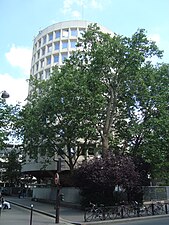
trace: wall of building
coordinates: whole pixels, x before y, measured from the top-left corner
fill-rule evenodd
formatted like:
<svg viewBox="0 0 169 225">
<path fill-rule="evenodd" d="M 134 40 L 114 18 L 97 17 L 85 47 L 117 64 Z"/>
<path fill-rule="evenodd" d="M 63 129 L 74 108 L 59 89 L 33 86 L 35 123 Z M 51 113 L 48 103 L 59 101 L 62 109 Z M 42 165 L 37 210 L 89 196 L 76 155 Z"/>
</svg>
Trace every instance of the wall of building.
<svg viewBox="0 0 169 225">
<path fill-rule="evenodd" d="M 33 194 L 32 196 L 33 200 L 42 201 L 49 201 L 54 203 L 56 201 L 56 197 L 57 189 L 56 187 L 42 187 L 44 186 L 40 187 L 33 188 Z M 80 200 L 79 189 L 77 189 L 73 187 L 62 187 L 60 193 L 64 194 L 64 203 L 79 204 L 80 204 Z"/>
</svg>

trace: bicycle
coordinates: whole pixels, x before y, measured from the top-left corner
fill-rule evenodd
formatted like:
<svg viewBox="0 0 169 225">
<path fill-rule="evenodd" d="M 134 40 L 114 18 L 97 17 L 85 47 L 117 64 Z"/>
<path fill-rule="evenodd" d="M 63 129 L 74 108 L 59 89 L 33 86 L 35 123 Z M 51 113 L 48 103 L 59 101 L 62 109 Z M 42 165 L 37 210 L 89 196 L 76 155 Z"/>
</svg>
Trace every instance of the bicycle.
<svg viewBox="0 0 169 225">
<path fill-rule="evenodd" d="M 139 216 L 148 216 L 152 215 L 152 205 L 144 205 L 140 207 L 139 210 Z"/>
<path fill-rule="evenodd" d="M 97 207 L 97 205 L 90 202 L 91 203 L 89 204 L 93 206 L 90 208 L 86 208 L 84 216 L 84 220 L 85 222 L 89 222 L 95 219 L 103 220 L 103 213 L 104 213 L 102 208 L 101 207 Z"/>
<path fill-rule="evenodd" d="M 156 202 L 154 205 L 154 209 L 153 207 L 154 213 L 153 211 L 154 215 L 166 214 L 165 213 L 165 211 L 164 204 L 163 204 L 160 202 Z"/>
<path fill-rule="evenodd" d="M 106 217 L 106 219 L 108 219 L 112 220 L 126 217 L 130 217 L 130 214 L 131 210 L 129 206 L 125 205 L 118 205 L 120 206 L 115 206 L 109 207 L 109 208 L 105 215 Z"/>
</svg>

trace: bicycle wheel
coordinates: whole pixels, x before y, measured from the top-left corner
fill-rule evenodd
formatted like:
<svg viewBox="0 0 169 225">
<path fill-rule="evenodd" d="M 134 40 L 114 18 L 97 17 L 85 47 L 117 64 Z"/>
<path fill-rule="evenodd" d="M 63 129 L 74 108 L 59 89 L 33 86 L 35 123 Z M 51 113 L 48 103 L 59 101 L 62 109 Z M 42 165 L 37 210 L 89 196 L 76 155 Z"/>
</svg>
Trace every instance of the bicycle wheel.
<svg viewBox="0 0 169 225">
<path fill-rule="evenodd" d="M 160 215 L 165 213 L 164 206 L 161 204 L 157 204 L 156 206 L 155 204 L 154 211 L 154 215 Z"/>
<path fill-rule="evenodd" d="M 128 206 L 124 206 L 122 207 L 121 216 L 123 218 L 130 217 L 130 210 Z"/>
<path fill-rule="evenodd" d="M 108 215 L 109 219 L 113 220 L 119 217 L 120 219 L 120 208 L 118 206 L 114 206 L 116 207 L 112 207 L 108 212 Z"/>
<path fill-rule="evenodd" d="M 94 212 L 90 209 L 86 211 L 85 212 L 84 217 L 84 221 L 87 222 L 88 222 L 92 221 L 94 216 Z"/>
<path fill-rule="evenodd" d="M 147 216 L 151 216 L 152 214 L 152 206 L 150 205 L 146 207 L 146 214 Z"/>
<path fill-rule="evenodd" d="M 98 209 L 97 208 L 93 214 L 95 214 L 93 216 L 94 218 L 98 218 L 99 220 L 103 220 L 103 210 L 99 208 Z"/>
<path fill-rule="evenodd" d="M 139 210 L 139 215 L 142 216 L 148 216 L 152 215 L 152 209 L 150 205 L 149 206 L 145 206 L 143 205 Z"/>
<path fill-rule="evenodd" d="M 133 207 L 129 205 L 130 206 L 125 206 L 124 209 L 124 217 L 133 217 L 137 215 L 136 212 L 135 208 L 133 208 Z"/>
</svg>

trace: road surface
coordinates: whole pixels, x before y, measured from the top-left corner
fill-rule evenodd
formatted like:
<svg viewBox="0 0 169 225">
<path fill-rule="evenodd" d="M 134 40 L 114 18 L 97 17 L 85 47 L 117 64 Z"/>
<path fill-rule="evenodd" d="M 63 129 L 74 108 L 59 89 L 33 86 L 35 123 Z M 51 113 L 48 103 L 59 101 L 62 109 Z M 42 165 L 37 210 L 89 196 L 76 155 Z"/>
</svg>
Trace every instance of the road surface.
<svg viewBox="0 0 169 225">
<path fill-rule="evenodd" d="M 31 214 L 30 210 L 25 209 L 17 206 L 12 206 L 12 209 L 10 210 L 3 210 L 1 211 L 0 220 L 0 225 L 41 225 L 45 224 L 46 225 L 51 225 L 55 224 L 55 219 L 44 215 L 33 212 L 32 217 L 32 224 L 31 224 L 30 220 L 31 216 Z"/>
<path fill-rule="evenodd" d="M 115 223 L 115 221 L 111 223 L 108 223 L 108 225 L 169 225 L 169 216 L 165 217 L 157 218 L 152 218 L 152 217 L 150 218 L 138 220 L 132 221 L 127 221 Z"/>
</svg>

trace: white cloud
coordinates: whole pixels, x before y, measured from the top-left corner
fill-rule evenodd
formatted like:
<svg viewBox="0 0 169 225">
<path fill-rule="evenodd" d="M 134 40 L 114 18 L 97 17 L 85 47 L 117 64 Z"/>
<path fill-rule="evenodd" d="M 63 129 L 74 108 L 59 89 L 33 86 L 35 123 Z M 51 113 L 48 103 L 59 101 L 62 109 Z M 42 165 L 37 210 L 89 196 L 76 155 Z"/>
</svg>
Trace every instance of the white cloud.
<svg viewBox="0 0 169 225">
<path fill-rule="evenodd" d="M 24 75 L 29 75 L 30 73 L 31 64 L 32 50 L 30 48 L 24 47 L 18 47 L 13 44 L 9 51 L 5 55 L 8 61 L 12 66 L 20 68 Z"/>
<path fill-rule="evenodd" d="M 80 18 L 81 16 L 81 15 L 79 11 L 75 10 L 76 11 L 72 11 L 72 16 L 75 18 Z"/>
<path fill-rule="evenodd" d="M 64 0 L 63 3 L 63 8 L 62 10 L 63 14 L 68 14 L 72 16 L 72 17 L 76 17 L 76 18 L 81 16 L 80 10 L 81 11 L 85 11 L 83 10 L 88 8 L 93 9 L 97 9 L 101 10 L 102 9 L 105 2 L 105 0 Z"/>
<path fill-rule="evenodd" d="M 8 104 L 12 104 L 14 105 L 18 103 L 19 102 L 23 105 L 28 93 L 28 81 L 27 83 L 26 79 L 21 78 L 17 78 L 17 79 L 13 77 L 8 74 L 0 74 L 0 91 L 2 91 L 4 90 L 8 92 L 10 96 L 7 100 L 6 98 L 6 100 Z"/>
<path fill-rule="evenodd" d="M 159 44 L 160 42 L 160 35 L 158 34 L 150 34 L 148 37 L 149 39 L 156 42 L 156 44 Z"/>
<path fill-rule="evenodd" d="M 98 1 L 100 0 L 92 0 L 91 3 L 92 8 L 97 9 L 102 9 L 103 7 L 103 1 L 102 0 Z"/>
</svg>

